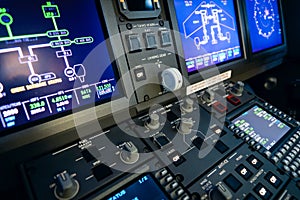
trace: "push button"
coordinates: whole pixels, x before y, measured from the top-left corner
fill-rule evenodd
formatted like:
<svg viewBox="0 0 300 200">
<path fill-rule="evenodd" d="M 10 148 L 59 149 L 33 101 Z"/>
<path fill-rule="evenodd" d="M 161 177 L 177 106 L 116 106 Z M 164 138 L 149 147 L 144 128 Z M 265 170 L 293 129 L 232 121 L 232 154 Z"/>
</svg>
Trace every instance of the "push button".
<svg viewBox="0 0 300 200">
<path fill-rule="evenodd" d="M 140 38 L 138 34 L 133 34 L 128 36 L 129 51 L 130 53 L 137 52 L 142 50 L 141 47 L 141 43 Z"/>
<path fill-rule="evenodd" d="M 149 33 L 145 33 L 146 44 L 146 48 L 149 49 L 156 49 L 157 47 L 157 43 L 155 35 L 155 33 L 151 32 L 147 32 Z"/>
<path fill-rule="evenodd" d="M 168 46 L 172 45 L 172 43 L 170 33 L 169 31 L 162 31 L 160 32 L 161 38 L 162 46 Z"/>
<path fill-rule="evenodd" d="M 266 176 L 265 177 L 266 180 L 272 185 L 276 188 L 277 188 L 281 185 L 282 181 L 276 176 L 271 172 L 268 172 Z"/>
<path fill-rule="evenodd" d="M 242 184 L 240 181 L 231 174 L 229 175 L 224 179 L 224 183 L 233 191 L 236 192 L 241 188 Z"/>
<path fill-rule="evenodd" d="M 212 105 L 215 110 L 221 114 L 223 114 L 227 111 L 227 107 L 221 103 L 219 102 L 217 102 Z"/>
<path fill-rule="evenodd" d="M 134 70 L 134 72 L 135 78 L 137 82 L 143 81 L 147 79 L 146 75 L 145 70 L 144 68 L 138 68 Z"/>
<path fill-rule="evenodd" d="M 222 141 L 218 140 L 220 141 L 217 141 L 216 145 L 215 143 L 215 148 L 222 154 L 223 154 L 230 149 L 229 148 L 229 147 L 225 145 Z"/>
<path fill-rule="evenodd" d="M 94 177 L 98 180 L 96 181 L 100 181 L 109 176 L 113 173 L 111 169 L 109 168 L 111 167 L 109 167 L 104 164 L 98 164 L 100 165 L 96 165 L 93 169 L 92 167 L 92 170 Z"/>
<path fill-rule="evenodd" d="M 259 160 L 254 156 L 252 155 L 247 158 L 247 162 L 255 168 L 258 169 L 260 169 L 263 164 L 260 160 Z"/>
<path fill-rule="evenodd" d="M 239 99 L 233 95 L 230 95 L 226 97 L 227 101 L 231 103 L 232 105 L 237 106 L 240 104 L 241 104 L 241 103 L 240 99 Z"/>
<path fill-rule="evenodd" d="M 250 178 L 253 174 L 251 171 L 242 164 L 238 166 L 235 170 L 238 174 L 246 180 L 249 180 Z"/>
<path fill-rule="evenodd" d="M 265 187 L 261 184 L 259 183 L 254 189 L 255 193 L 259 195 L 262 199 L 267 200 L 271 198 L 272 197 L 272 193 Z"/>
</svg>

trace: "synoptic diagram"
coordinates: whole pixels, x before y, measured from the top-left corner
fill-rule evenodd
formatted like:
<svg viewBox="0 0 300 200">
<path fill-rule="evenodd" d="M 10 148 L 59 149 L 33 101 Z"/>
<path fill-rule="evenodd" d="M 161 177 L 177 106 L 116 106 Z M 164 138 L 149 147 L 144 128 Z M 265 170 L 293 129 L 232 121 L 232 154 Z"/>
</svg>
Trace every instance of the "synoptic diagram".
<svg viewBox="0 0 300 200">
<path fill-rule="evenodd" d="M 82 83 L 85 82 L 86 71 L 84 66 L 81 64 L 70 65 L 68 58 L 72 56 L 72 50 L 66 48 L 69 46 L 74 45 L 79 45 L 91 43 L 94 41 L 93 37 L 88 36 L 88 37 L 75 38 L 74 40 L 67 39 L 63 39 L 63 37 L 67 37 L 69 35 L 69 31 L 65 29 L 59 29 L 56 22 L 56 18 L 60 18 L 60 13 L 59 9 L 57 5 L 53 5 L 51 2 L 47 2 L 46 5 L 41 6 L 43 13 L 45 19 L 52 19 L 54 29 L 50 30 L 45 33 L 32 34 L 28 35 L 23 35 L 15 36 L 12 30 L 11 25 L 14 21 L 13 16 L 8 12 L 6 8 L 0 8 L 0 24 L 6 27 L 8 37 L 0 37 L 0 42 L 4 42 L 23 39 L 27 39 L 43 37 L 47 37 L 51 40 L 49 43 L 32 45 L 27 47 L 28 49 L 29 55 L 25 55 L 21 47 L 17 47 L 2 49 L 0 49 L 1 54 L 12 52 L 18 52 L 19 56 L 18 59 L 20 64 L 27 64 L 30 72 L 28 79 L 29 83 L 33 84 L 54 79 L 56 79 L 56 75 L 54 72 L 50 72 L 42 74 L 36 74 L 34 67 L 34 63 L 37 63 L 39 61 L 38 57 L 34 52 L 35 49 L 46 48 L 60 49 L 56 51 L 56 57 L 59 59 L 64 59 L 65 66 L 64 72 L 65 76 L 69 78 L 70 82 L 78 78 Z"/>
<path fill-rule="evenodd" d="M 206 45 L 211 39 L 211 44 L 215 45 L 218 44 L 218 40 L 221 41 L 228 41 L 230 44 L 231 37 L 229 31 L 224 34 L 222 29 L 233 30 L 234 32 L 235 28 L 234 17 L 229 14 L 214 2 L 207 3 L 204 1 L 191 13 L 183 23 L 184 35 L 186 39 L 194 36 L 194 43 L 198 50 L 200 50 L 201 45 Z M 201 33 L 202 38 L 194 35 L 199 35 L 199 31 L 203 31 Z"/>
</svg>

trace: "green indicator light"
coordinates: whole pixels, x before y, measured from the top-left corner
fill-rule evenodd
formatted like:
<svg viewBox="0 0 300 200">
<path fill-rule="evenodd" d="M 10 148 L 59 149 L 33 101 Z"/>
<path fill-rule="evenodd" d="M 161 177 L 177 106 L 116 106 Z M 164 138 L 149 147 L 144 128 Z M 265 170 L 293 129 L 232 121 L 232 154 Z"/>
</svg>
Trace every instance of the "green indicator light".
<svg viewBox="0 0 300 200">
<path fill-rule="evenodd" d="M 6 8 L 0 8 L 0 13 L 6 13 L 7 12 Z"/>
</svg>

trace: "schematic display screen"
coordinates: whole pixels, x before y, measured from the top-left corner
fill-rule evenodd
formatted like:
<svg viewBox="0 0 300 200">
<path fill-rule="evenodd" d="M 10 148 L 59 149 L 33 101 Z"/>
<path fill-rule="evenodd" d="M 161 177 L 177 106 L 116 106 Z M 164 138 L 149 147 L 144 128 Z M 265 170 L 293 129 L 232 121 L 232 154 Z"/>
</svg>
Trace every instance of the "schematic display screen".
<svg viewBox="0 0 300 200">
<path fill-rule="evenodd" d="M 279 10 L 279 4 L 277 0 L 246 0 L 246 8 L 248 20 L 247 19 L 249 29 L 250 37 L 252 48 L 252 52 L 254 53 L 262 51 L 282 44 L 283 40 L 281 22 L 281 18 Z"/>
<path fill-rule="evenodd" d="M 184 57 L 188 73 L 192 73 L 198 70 L 201 70 L 210 66 L 224 63 L 242 57 L 242 49 L 240 45 L 240 40 L 234 1 L 230 0 L 223 1 L 219 0 L 212 1 L 196 0 L 185 1 L 181 0 L 174 0 L 174 2 L 178 25 L 181 36 L 182 45 L 184 53 Z"/>
<path fill-rule="evenodd" d="M 1 0 L 0 12 L 0 131 L 26 124 L 77 108 L 89 104 L 101 103 L 110 99 L 119 97 L 122 92 L 116 87 L 117 79 L 115 69 L 112 64 L 108 47 L 103 41 L 105 40 L 96 6 L 94 0 L 58 0 L 49 2 L 40 0 L 28 2 L 20 0 Z"/>
<path fill-rule="evenodd" d="M 168 199 L 153 179 L 150 175 L 147 175 L 142 177 L 138 180 L 127 187 L 123 189 L 122 189 L 106 198 L 104 199 L 111 200 L 116 200 L 114 199 L 123 200 L 166 200 Z"/>
<path fill-rule="evenodd" d="M 256 141 L 262 145 L 268 150 L 269 150 L 288 132 L 291 128 L 287 125 L 269 113 L 258 106 L 255 106 L 250 109 L 244 113 L 233 120 L 233 123 L 239 128 Z"/>
</svg>

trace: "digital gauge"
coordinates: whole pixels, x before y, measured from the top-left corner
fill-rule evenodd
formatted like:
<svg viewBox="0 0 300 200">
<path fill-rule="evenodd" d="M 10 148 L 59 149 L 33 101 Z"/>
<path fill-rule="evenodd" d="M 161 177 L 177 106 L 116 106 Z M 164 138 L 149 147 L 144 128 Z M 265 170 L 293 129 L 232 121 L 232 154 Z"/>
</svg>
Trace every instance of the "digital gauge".
<svg viewBox="0 0 300 200">
<path fill-rule="evenodd" d="M 258 31 L 259 35 L 264 36 L 262 37 L 268 38 L 272 35 L 275 30 L 274 25 L 275 27 L 275 15 L 274 10 L 272 5 L 271 0 L 255 0 L 254 11 L 254 17 Z"/>
</svg>

